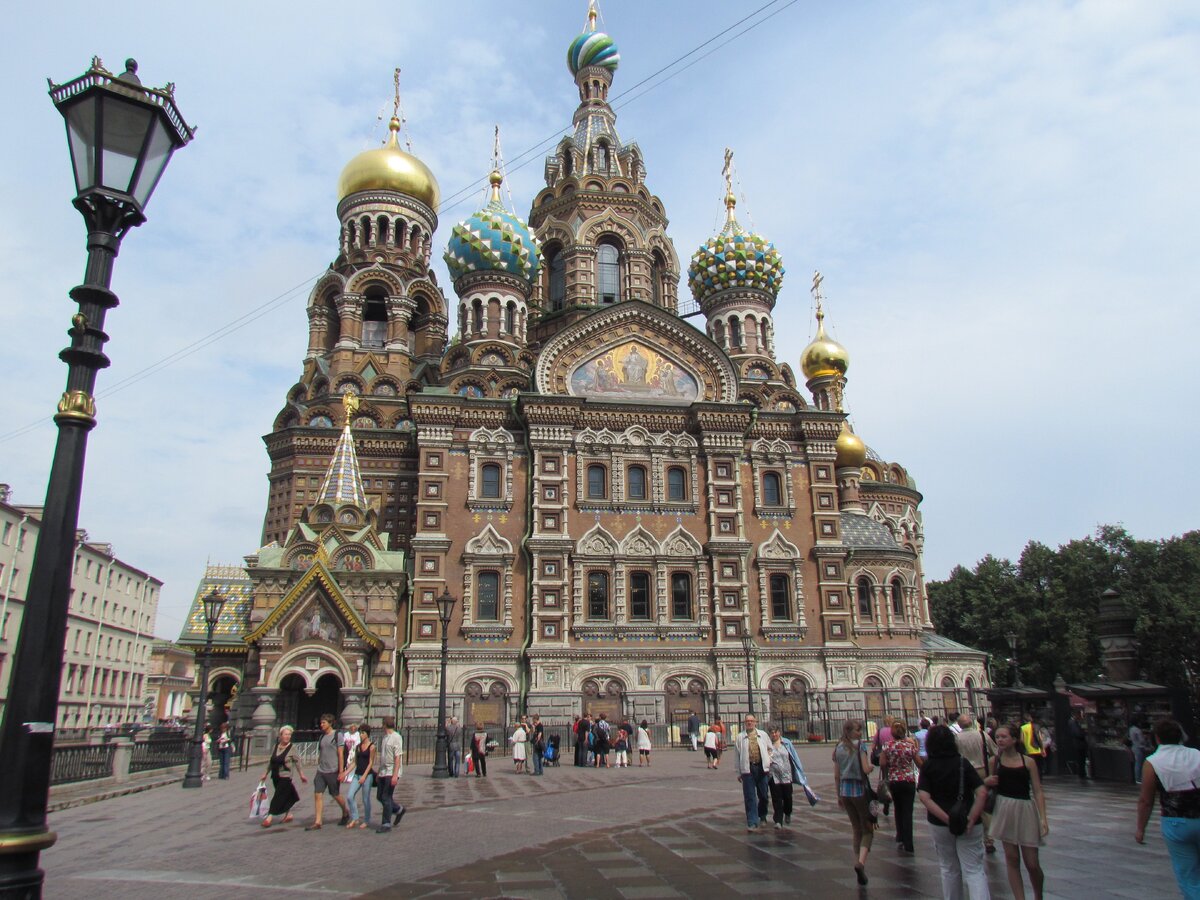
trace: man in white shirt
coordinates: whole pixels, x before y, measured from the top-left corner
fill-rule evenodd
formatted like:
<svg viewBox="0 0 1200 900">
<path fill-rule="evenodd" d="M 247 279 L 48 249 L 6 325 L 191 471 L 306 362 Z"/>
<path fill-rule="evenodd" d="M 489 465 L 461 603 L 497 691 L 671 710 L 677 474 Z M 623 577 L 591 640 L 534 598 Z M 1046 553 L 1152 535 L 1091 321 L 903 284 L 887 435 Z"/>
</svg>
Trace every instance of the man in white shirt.
<svg viewBox="0 0 1200 900">
<path fill-rule="evenodd" d="M 772 748 L 768 735 L 756 729 L 757 719 L 752 713 L 745 717 L 745 727 L 735 738 L 735 756 L 738 779 L 742 786 L 748 831 L 754 831 L 760 824 L 767 824 L 769 770 Z"/>
<path fill-rule="evenodd" d="M 383 717 L 384 734 L 376 760 L 378 773 L 377 796 L 382 806 L 382 824 L 375 832 L 382 834 L 390 833 L 393 826 L 399 823 L 406 811 L 402 803 L 396 811 L 394 807 L 393 793 L 402 765 L 403 740 L 395 730 L 395 718 L 390 716 Z"/>
</svg>

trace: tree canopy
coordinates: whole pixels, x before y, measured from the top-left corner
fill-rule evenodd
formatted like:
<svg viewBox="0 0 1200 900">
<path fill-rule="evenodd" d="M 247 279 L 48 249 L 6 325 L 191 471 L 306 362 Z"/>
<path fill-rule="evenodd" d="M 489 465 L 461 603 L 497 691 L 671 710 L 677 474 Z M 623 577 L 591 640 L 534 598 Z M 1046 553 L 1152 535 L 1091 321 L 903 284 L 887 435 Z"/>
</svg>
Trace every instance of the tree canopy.
<svg viewBox="0 0 1200 900">
<path fill-rule="evenodd" d="M 1136 618 L 1140 665 L 1145 678 L 1162 684 L 1195 690 L 1200 676 L 1200 530 L 1157 541 L 1137 541 L 1121 526 L 1100 526 L 1094 536 L 1072 541 L 1054 550 L 1034 540 L 1025 547 L 1017 563 L 988 555 L 972 569 L 956 566 L 947 580 L 928 584 L 932 619 L 939 633 L 990 653 L 995 684 L 1010 684 L 1008 632 L 1017 634 L 1017 653 L 1023 683 L 1048 688 L 1059 673 L 1069 682 L 1095 681 L 1103 669 L 1096 627 L 1100 594 L 1112 587 Z"/>
</svg>

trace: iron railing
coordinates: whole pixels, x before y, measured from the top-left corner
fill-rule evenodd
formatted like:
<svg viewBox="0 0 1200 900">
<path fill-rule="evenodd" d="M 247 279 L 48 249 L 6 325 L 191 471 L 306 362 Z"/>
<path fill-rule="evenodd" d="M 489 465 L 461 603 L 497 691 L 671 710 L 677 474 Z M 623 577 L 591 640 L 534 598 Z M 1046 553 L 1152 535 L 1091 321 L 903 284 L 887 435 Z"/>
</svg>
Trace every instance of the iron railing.
<svg viewBox="0 0 1200 900">
<path fill-rule="evenodd" d="M 53 749 L 51 781 L 52 785 L 67 784 L 108 777 L 112 774 L 112 768 L 115 746 L 111 744 L 56 745 Z"/>
<path fill-rule="evenodd" d="M 169 738 L 138 742 L 133 745 L 130 767 L 131 773 L 167 768 L 187 764 L 192 741 L 182 737 L 171 737 Z"/>
</svg>

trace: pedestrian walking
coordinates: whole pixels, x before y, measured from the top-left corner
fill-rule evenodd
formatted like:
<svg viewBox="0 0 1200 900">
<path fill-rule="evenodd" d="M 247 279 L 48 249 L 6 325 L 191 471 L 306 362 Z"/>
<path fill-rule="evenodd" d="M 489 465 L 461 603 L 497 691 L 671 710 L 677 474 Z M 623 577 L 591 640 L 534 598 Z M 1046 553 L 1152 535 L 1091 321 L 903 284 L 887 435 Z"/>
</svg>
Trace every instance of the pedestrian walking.
<svg viewBox="0 0 1200 900">
<path fill-rule="evenodd" d="M 1023 748 L 1022 752 L 1035 762 L 1039 775 L 1044 775 L 1045 767 L 1045 754 L 1042 746 L 1041 729 L 1031 713 L 1027 712 L 1023 714 L 1023 723 L 1020 728 L 1020 740 Z"/>
<path fill-rule="evenodd" d="M 203 782 L 211 781 L 212 751 L 212 730 L 211 725 L 205 725 L 202 736 L 201 751 L 201 777 Z"/>
<path fill-rule="evenodd" d="M 472 764 L 477 778 L 486 777 L 486 763 L 488 752 L 488 745 L 489 736 L 482 724 L 477 724 L 471 743 Z"/>
<path fill-rule="evenodd" d="M 990 763 L 998 754 L 998 748 L 993 739 L 983 731 L 976 728 L 975 720 L 970 715 L 964 714 L 959 717 L 960 732 L 955 737 L 959 752 L 972 766 L 983 780 L 990 775 Z M 982 817 L 985 852 L 990 854 L 995 852 L 995 844 L 990 832 L 991 815 L 985 810 Z"/>
<path fill-rule="evenodd" d="M 852 828 L 852 841 L 855 860 L 854 870 L 859 884 L 865 886 L 868 882 L 865 868 L 877 825 L 876 819 L 870 815 L 866 793 L 870 775 L 873 770 L 869 758 L 867 743 L 863 739 L 863 726 L 860 720 L 847 720 L 843 726 L 842 735 L 833 752 L 834 773 L 839 805 L 846 813 Z"/>
<path fill-rule="evenodd" d="M 216 746 L 219 762 L 219 779 L 228 780 L 230 776 L 231 761 L 233 745 L 228 722 L 222 722 L 219 727 Z"/>
<path fill-rule="evenodd" d="M 720 734 L 711 727 L 705 734 L 704 743 L 704 751 L 706 758 L 706 767 L 709 769 L 715 769 L 717 765 Z"/>
<path fill-rule="evenodd" d="M 1146 732 L 1150 724 L 1143 718 L 1137 718 L 1128 729 L 1127 743 L 1133 754 L 1133 770 L 1135 783 L 1141 784 L 1144 764 L 1152 749 L 1149 737 Z"/>
<path fill-rule="evenodd" d="M 700 728 L 700 719 L 696 712 L 692 711 L 689 715 L 687 721 L 687 732 L 688 740 L 690 745 L 688 749 L 693 752 L 697 751 Z"/>
<path fill-rule="evenodd" d="M 395 805 L 394 790 L 402 769 L 403 740 L 399 733 L 395 731 L 395 717 L 385 716 L 382 720 L 384 734 L 376 757 L 377 773 L 377 796 L 382 808 L 381 825 L 376 829 L 376 833 L 390 833 L 393 827 L 399 824 L 406 811 L 404 804 Z"/>
<path fill-rule="evenodd" d="M 782 736 L 781 728 L 775 724 L 768 728 L 771 744 L 769 775 L 769 787 L 771 799 L 773 821 L 776 829 L 780 829 L 791 822 L 793 804 L 792 755 Z"/>
<path fill-rule="evenodd" d="M 912 734 L 917 743 L 919 757 L 923 760 L 927 759 L 926 742 L 928 732 L 931 726 L 931 721 L 925 717 L 921 717 L 918 724 L 918 729 Z"/>
<path fill-rule="evenodd" d="M 265 828 L 271 827 L 274 817 L 283 815 L 283 825 L 293 821 L 293 816 L 291 811 L 299 800 L 299 795 L 293 783 L 293 775 L 298 775 L 303 783 L 308 783 L 302 771 L 299 757 L 292 742 L 293 728 L 289 725 L 285 725 L 280 728 L 264 777 L 270 777 L 274 791 L 270 803 L 267 816 L 263 818 L 261 825 Z"/>
<path fill-rule="evenodd" d="M 546 748 L 545 735 L 545 730 L 538 714 L 533 714 L 531 721 L 531 748 L 532 776 L 543 776 L 544 756 Z"/>
<path fill-rule="evenodd" d="M 1075 709 L 1068 723 L 1069 736 L 1075 757 L 1075 764 L 1080 781 L 1087 781 L 1088 759 L 1089 751 L 1087 730 L 1083 715 L 1083 710 Z"/>
<path fill-rule="evenodd" d="M 358 728 L 353 763 L 350 771 L 347 804 L 351 818 L 345 827 L 367 829 L 371 817 L 371 791 L 373 787 L 377 761 L 377 747 L 370 737 L 370 728 L 365 724 Z M 361 795 L 362 818 L 355 818 L 356 800 Z"/>
<path fill-rule="evenodd" d="M 769 791 L 769 769 L 772 749 L 769 737 L 757 728 L 757 718 L 752 714 L 747 714 L 744 721 L 745 727 L 735 740 L 736 773 L 742 787 L 747 827 L 747 831 L 753 831 L 766 821 Z"/>
<path fill-rule="evenodd" d="M 980 822 L 987 791 L 975 770 L 959 753 L 954 733 L 946 725 L 935 725 L 930 730 L 926 741 L 927 759 L 921 769 L 917 786 L 919 798 L 926 809 L 930 835 L 936 851 L 941 872 L 942 889 L 944 900 L 962 900 L 964 884 L 971 900 L 987 900 L 990 896 L 984 862 L 983 828 Z"/>
<path fill-rule="evenodd" d="M 717 743 L 713 766 L 714 769 L 718 768 L 720 760 L 727 743 L 727 732 L 726 727 L 722 721 L 720 715 L 715 715 L 713 722 L 710 726 L 709 731 L 717 733 Z"/>
<path fill-rule="evenodd" d="M 305 830 L 319 830 L 322 826 L 324 792 L 328 791 L 341 810 L 342 816 L 338 824 L 343 826 L 349 822 L 350 818 L 345 799 L 341 796 L 340 789 L 341 782 L 345 775 L 345 749 L 333 728 L 333 714 L 321 714 L 320 721 L 321 736 L 318 741 L 316 774 L 313 781 L 314 787 L 314 820 Z"/>
<path fill-rule="evenodd" d="M 884 746 L 881 756 L 881 764 L 892 798 L 896 840 L 902 850 L 910 853 L 914 853 L 913 814 L 919 766 L 925 761 L 920 758 L 916 740 L 908 734 L 907 724 L 901 719 L 896 719 L 891 726 L 891 739 Z"/>
<path fill-rule="evenodd" d="M 995 802 L 991 826 L 991 837 L 1004 843 L 1008 879 L 1015 898 L 1024 900 L 1025 896 L 1021 869 L 1022 859 L 1029 874 L 1035 900 L 1040 900 L 1043 894 L 1044 874 L 1040 865 L 1039 848 L 1049 831 L 1044 793 L 1036 764 L 1020 751 L 1020 728 L 1007 724 L 996 727 L 996 738 L 998 752 L 990 762 L 986 784 L 995 790 Z"/>
<path fill-rule="evenodd" d="M 641 722 L 637 730 L 637 744 L 639 759 L 639 768 L 644 764 L 647 768 L 651 765 L 651 756 L 652 744 L 649 729 L 649 723 L 644 718 Z"/>
<path fill-rule="evenodd" d="M 1160 797 L 1161 830 L 1169 852 L 1179 888 L 1185 898 L 1200 898 L 1200 751 L 1183 746 L 1183 729 L 1174 719 L 1162 719 L 1155 726 L 1154 733 L 1159 745 L 1158 749 L 1146 759 L 1141 776 L 1142 787 L 1139 795 L 1135 839 L 1139 844 L 1144 843 L 1146 827 L 1156 791 Z"/>
<path fill-rule="evenodd" d="M 447 759 L 450 776 L 455 778 L 459 777 L 461 754 L 462 727 L 455 715 L 448 718 L 445 728 L 447 747 Z"/>
<path fill-rule="evenodd" d="M 603 767 L 612 767 L 607 757 L 610 750 L 611 727 L 607 721 L 606 713 L 600 713 L 593 726 L 592 732 L 593 742 L 593 751 L 595 759 L 594 765 L 598 768 Z"/>
<path fill-rule="evenodd" d="M 519 721 L 514 731 L 509 740 L 512 745 L 512 756 L 515 766 L 515 770 L 516 774 L 521 774 L 524 770 L 526 759 L 526 731 L 523 723 Z"/>
</svg>

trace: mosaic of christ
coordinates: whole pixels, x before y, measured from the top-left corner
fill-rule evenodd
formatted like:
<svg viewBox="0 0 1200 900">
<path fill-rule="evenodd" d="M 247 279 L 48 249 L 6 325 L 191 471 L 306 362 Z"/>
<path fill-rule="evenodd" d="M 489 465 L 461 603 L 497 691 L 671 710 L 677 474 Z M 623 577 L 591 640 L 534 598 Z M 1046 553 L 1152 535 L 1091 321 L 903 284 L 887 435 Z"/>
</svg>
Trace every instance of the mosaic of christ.
<svg viewBox="0 0 1200 900">
<path fill-rule="evenodd" d="M 643 344 L 630 342 L 609 350 L 579 366 L 571 375 L 570 392 L 575 396 L 608 395 L 691 403 L 700 395 L 697 380 L 675 363 Z"/>
</svg>

